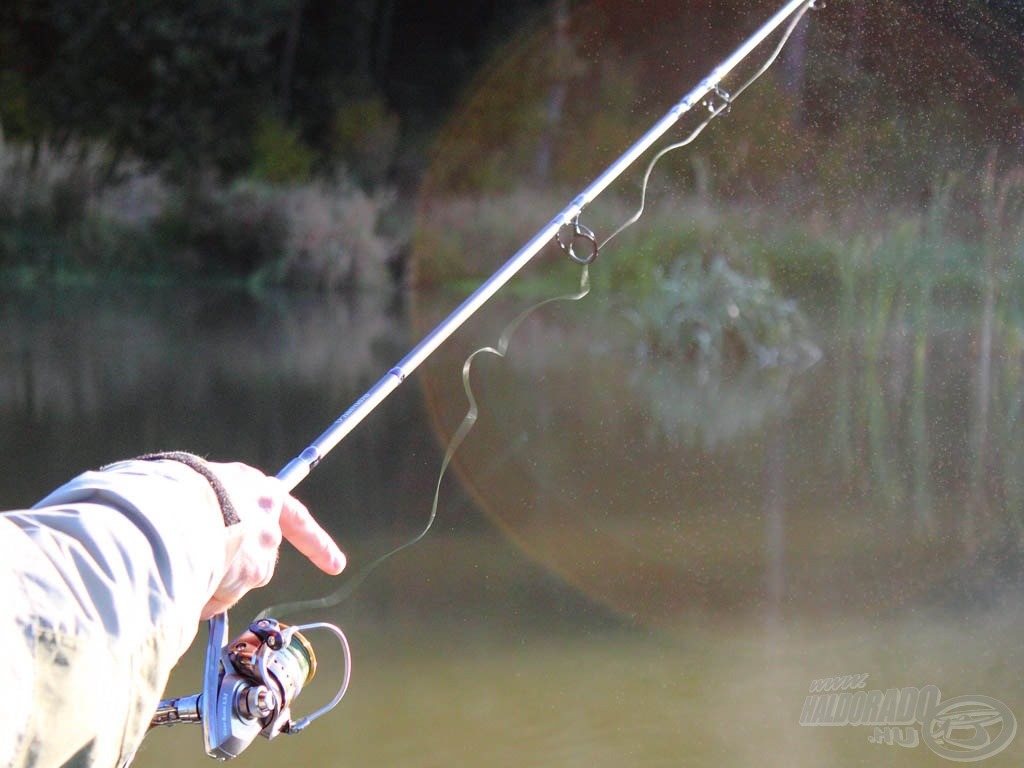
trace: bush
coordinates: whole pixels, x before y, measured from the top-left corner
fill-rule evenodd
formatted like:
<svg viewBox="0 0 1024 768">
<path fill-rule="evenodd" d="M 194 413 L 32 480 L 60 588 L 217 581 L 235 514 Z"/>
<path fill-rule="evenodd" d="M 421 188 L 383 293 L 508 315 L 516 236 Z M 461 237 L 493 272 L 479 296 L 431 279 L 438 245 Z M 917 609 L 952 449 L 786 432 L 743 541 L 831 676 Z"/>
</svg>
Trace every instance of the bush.
<svg viewBox="0 0 1024 768">
<path fill-rule="evenodd" d="M 284 282 L 327 290 L 358 287 L 379 288 L 393 284 L 399 236 L 380 233 L 382 219 L 394 200 L 390 191 L 367 194 L 345 180 L 288 186 L 249 179 L 224 186 L 210 174 L 196 173 L 177 188 L 137 163 L 122 160 L 118 177 L 112 176 L 110 155 L 100 146 L 70 144 L 63 149 L 0 144 L 0 264 L 8 275 L 17 274 L 33 278 L 73 274 L 80 278 L 117 271 L 141 275 L 172 275 Z M 263 128 L 265 170 L 284 177 L 306 174 L 311 160 L 293 134 L 267 122 Z"/>
<path fill-rule="evenodd" d="M 265 117 L 260 121 L 253 139 L 253 160 L 250 173 L 253 178 L 267 182 L 280 184 L 304 182 L 308 180 L 315 160 L 315 153 L 305 143 L 297 130 L 290 128 L 277 118 Z"/>
<path fill-rule="evenodd" d="M 109 155 L 104 147 L 70 142 L 59 148 L 45 142 L 34 146 L 0 142 L 0 266 L 58 271 L 81 258 L 74 244 L 87 214 L 89 200 L 95 195 L 109 163 Z"/>
<path fill-rule="evenodd" d="M 348 182 L 333 182 L 298 187 L 282 192 L 281 211 L 288 224 L 288 232 L 279 271 L 282 279 L 289 284 L 328 290 L 356 287 L 378 289 L 391 285 L 396 242 L 378 231 L 381 218 L 394 199 L 390 191 L 369 195 Z"/>
<path fill-rule="evenodd" d="M 65 231 L 85 217 L 86 201 L 96 194 L 109 163 L 109 154 L 104 146 L 71 142 L 59 147 L 46 143 L 36 145 L 0 143 L 0 221 L 4 222 L 36 220 Z"/>
<path fill-rule="evenodd" d="M 703 268 L 699 262 L 682 258 L 661 274 L 654 291 L 637 301 L 630 315 L 638 334 L 640 355 L 652 358 L 680 358 L 693 361 L 704 367 L 754 363 L 759 366 L 772 366 L 799 361 L 811 348 L 806 320 L 795 303 L 778 295 L 767 279 L 752 279 L 730 268 L 724 257 L 716 256 Z"/>
<path fill-rule="evenodd" d="M 279 260 L 282 255 L 288 232 L 288 224 L 271 186 L 252 182 L 242 182 L 223 189 L 211 181 L 195 181 L 167 208 L 155 225 L 178 268 L 193 268 L 206 275 L 244 277 Z"/>
<path fill-rule="evenodd" d="M 331 141 L 332 161 L 350 171 L 362 185 L 373 187 L 384 181 L 394 161 L 399 138 L 399 120 L 397 115 L 389 110 L 381 99 L 372 97 L 347 102 L 336 111 L 331 129 Z"/>
</svg>

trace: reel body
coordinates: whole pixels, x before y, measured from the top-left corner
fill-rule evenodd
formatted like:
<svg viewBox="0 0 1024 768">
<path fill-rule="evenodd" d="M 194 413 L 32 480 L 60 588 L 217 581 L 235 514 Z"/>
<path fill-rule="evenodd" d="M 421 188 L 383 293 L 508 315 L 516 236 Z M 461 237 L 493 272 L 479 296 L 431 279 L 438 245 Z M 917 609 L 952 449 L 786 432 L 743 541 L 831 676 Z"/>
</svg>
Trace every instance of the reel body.
<svg viewBox="0 0 1024 768">
<path fill-rule="evenodd" d="M 232 759 L 246 749 L 259 734 L 270 740 L 281 733 L 297 733 L 314 720 L 334 708 L 346 692 L 350 678 L 351 654 L 345 634 L 336 626 L 328 623 L 317 623 L 294 626 L 285 625 L 272 618 L 260 618 L 253 621 L 245 631 L 229 642 L 227 613 L 221 613 L 210 620 L 202 691 L 191 696 L 161 701 L 151 722 L 151 727 L 185 722 L 200 723 L 203 728 L 205 749 L 208 755 L 220 760 Z M 317 671 L 317 660 L 312 646 L 302 632 L 321 628 L 333 633 L 343 649 L 344 669 L 340 687 L 332 700 L 315 712 L 296 721 L 292 719 L 292 703 Z"/>
</svg>

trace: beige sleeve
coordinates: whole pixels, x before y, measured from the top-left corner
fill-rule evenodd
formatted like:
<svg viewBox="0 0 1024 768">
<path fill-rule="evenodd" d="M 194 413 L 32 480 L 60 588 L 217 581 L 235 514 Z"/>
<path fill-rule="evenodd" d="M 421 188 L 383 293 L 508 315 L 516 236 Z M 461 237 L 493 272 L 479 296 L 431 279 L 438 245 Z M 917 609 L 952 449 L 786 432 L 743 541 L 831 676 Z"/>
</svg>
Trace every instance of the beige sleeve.
<svg viewBox="0 0 1024 768">
<path fill-rule="evenodd" d="M 138 749 L 172 668 L 194 639 L 201 609 L 225 573 L 226 536 L 217 499 L 206 480 L 183 464 L 161 461 L 135 461 L 80 475 L 29 510 L 0 514 L 0 620 L 5 631 L 16 640 L 0 656 L 0 678 L 6 681 L 5 695 L 0 698 L 0 765 L 60 766 L 73 759 L 76 766 L 110 766 L 120 764 Z"/>
</svg>

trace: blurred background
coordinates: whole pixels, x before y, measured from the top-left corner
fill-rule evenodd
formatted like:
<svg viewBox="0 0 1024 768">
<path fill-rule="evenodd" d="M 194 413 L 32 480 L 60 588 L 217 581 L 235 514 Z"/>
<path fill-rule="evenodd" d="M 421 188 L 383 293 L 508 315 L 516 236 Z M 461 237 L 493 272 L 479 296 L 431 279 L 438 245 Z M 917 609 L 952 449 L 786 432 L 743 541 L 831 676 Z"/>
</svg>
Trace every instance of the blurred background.
<svg viewBox="0 0 1024 768">
<path fill-rule="evenodd" d="M 571 302 L 584 275 L 555 248 L 546 249 L 345 440 L 296 491 L 350 554 L 350 575 L 328 580 L 285 550 L 276 580 L 231 612 L 237 630 L 268 605 L 282 605 L 285 622 L 335 621 L 348 632 L 356 662 L 351 690 L 338 708 L 300 735 L 253 743 L 237 765 L 838 766 L 942 764 L 923 739 L 934 725 L 809 727 L 800 721 L 813 680 L 867 673 L 866 690 L 937 686 L 944 697 L 989 696 L 1024 717 L 1020 636 L 1024 531 L 1024 8 L 1013 0 L 832 1 L 804 17 L 773 66 L 691 145 L 666 155 L 653 170 L 641 219 L 610 242 L 588 271 L 589 295 Z M 23 0 L 0 9 L 0 497 L 5 508 L 29 505 L 76 472 L 127 456 L 173 448 L 280 469 L 778 8 L 773 2 L 554 0 L 436 3 L 396 0 L 125 3 Z M 471 374 L 480 417 L 438 486 L 443 452 L 467 410 L 462 362 L 530 308 L 503 358 L 478 356 Z M 603 239 L 639 209 L 644 160 L 586 209 L 582 221 Z M 199 728 L 183 725 L 149 735 L 136 765 L 208 765 Z M 296 706 L 302 715 L 329 699 L 340 678 L 340 658 L 329 637 L 310 633 L 321 667 Z M 426 526 L 438 488 L 436 522 L 422 542 L 381 563 L 349 597 L 325 608 L 288 604 L 327 596 Z M 988 757 L 980 730 L 965 727 L 948 748 L 993 766 L 1020 764 L 1021 740 Z M 168 687 L 168 695 L 199 690 L 205 627 Z M 776 35 L 723 85 L 733 91 L 769 57 Z M 680 140 L 703 119 L 695 112 L 663 139 Z M 1006 744 L 1008 716 L 983 731 Z"/>
</svg>

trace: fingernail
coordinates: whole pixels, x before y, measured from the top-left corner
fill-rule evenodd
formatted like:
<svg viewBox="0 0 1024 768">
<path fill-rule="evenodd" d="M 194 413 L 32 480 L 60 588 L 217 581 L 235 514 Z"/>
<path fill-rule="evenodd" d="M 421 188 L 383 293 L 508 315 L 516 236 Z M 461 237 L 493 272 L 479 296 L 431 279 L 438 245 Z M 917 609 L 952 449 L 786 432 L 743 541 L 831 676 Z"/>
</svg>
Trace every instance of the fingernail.
<svg viewBox="0 0 1024 768">
<path fill-rule="evenodd" d="M 335 548 L 332 553 L 332 563 L 333 575 L 338 575 L 343 571 L 347 564 L 347 559 L 343 552 L 339 549 Z"/>
</svg>

